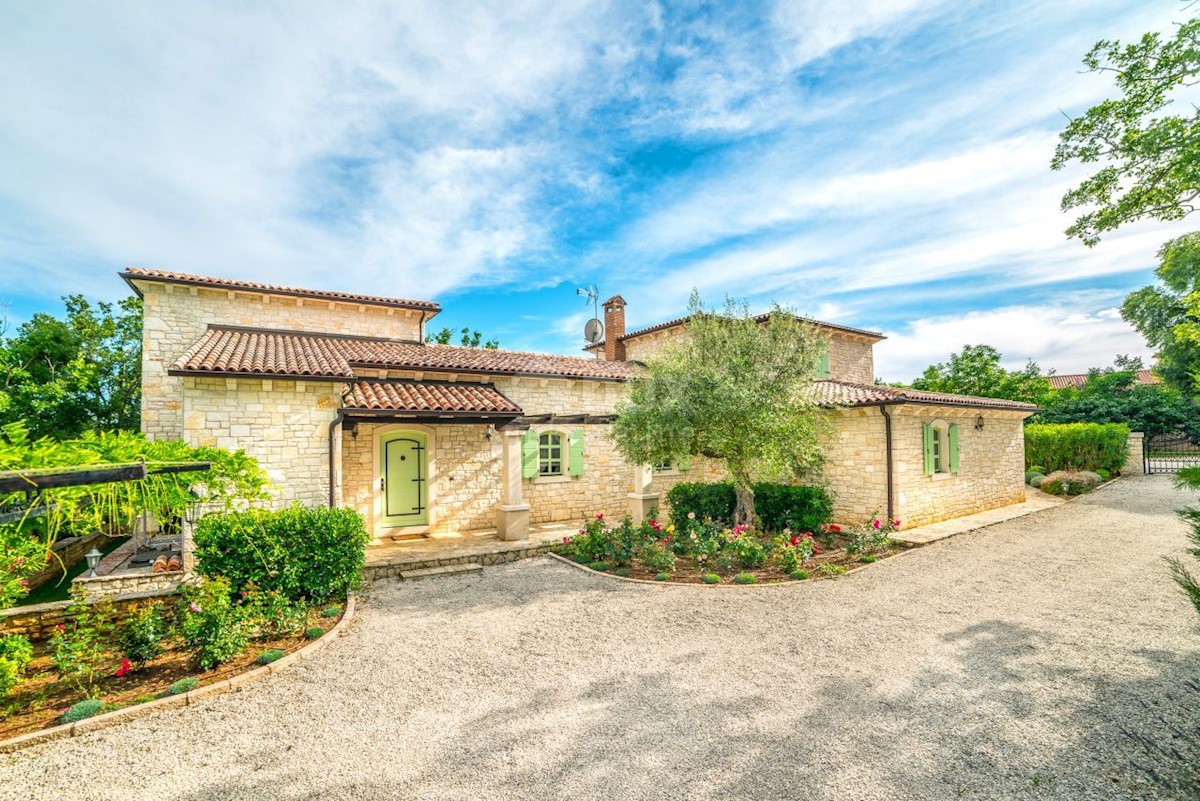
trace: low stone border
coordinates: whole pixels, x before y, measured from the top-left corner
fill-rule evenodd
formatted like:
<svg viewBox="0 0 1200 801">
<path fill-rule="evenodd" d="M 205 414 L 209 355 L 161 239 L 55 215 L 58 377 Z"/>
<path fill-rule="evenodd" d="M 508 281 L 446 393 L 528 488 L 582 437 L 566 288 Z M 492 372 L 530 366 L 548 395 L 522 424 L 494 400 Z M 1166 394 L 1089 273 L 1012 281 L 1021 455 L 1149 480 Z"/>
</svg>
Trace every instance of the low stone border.
<svg viewBox="0 0 1200 801">
<path fill-rule="evenodd" d="M 607 571 L 596 571 L 583 564 L 577 563 L 557 553 L 549 552 L 546 555 L 567 565 L 593 575 L 617 581 L 661 587 L 665 586 L 709 589 L 716 588 L 753 590 L 757 589 L 810 584 L 826 578 L 818 579 L 812 576 L 806 580 L 791 579 L 751 584 L 737 584 L 732 582 L 710 585 L 701 583 L 662 581 L 619 576 Z M 872 563 L 861 563 L 847 569 L 845 573 L 835 579 L 889 561 L 925 546 L 914 545 L 888 557 Z"/>
<path fill-rule="evenodd" d="M 222 694 L 282 670 L 299 661 L 311 658 L 326 647 L 336 637 L 344 636 L 346 628 L 353 618 L 355 610 L 355 596 L 351 595 L 347 599 L 342 619 L 327 633 L 297 650 L 267 665 L 256 668 L 210 685 L 205 685 L 176 696 L 169 696 L 123 708 L 68 724 L 64 724 L 0 741 L 0 753 L 9 753 L 31 746 L 54 740 L 83 735 L 163 710 L 187 706 L 216 695 Z"/>
</svg>

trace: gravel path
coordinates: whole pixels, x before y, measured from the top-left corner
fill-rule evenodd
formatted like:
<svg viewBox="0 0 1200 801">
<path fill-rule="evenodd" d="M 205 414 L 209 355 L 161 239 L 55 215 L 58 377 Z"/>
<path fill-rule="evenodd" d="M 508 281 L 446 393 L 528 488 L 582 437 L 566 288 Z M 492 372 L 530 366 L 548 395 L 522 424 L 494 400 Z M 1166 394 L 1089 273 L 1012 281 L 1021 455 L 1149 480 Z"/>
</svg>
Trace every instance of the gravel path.
<svg viewBox="0 0 1200 801">
<path fill-rule="evenodd" d="M 1164 477 L 1125 480 L 1070 504 L 929 546 L 835 581 L 745 589 L 643 586 L 594 577 L 546 559 L 486 569 L 482 576 L 378 586 L 367 596 L 350 634 L 315 660 L 230 694 L 86 736 L 0 757 L 0 799 L 257 799 L 510 798 L 1105 799 L 1200 797 L 1200 783 L 1185 772 L 1200 763 L 1200 624 L 1165 574 L 1162 555 L 1183 552 L 1185 530 L 1170 510 L 1191 501 Z"/>
</svg>

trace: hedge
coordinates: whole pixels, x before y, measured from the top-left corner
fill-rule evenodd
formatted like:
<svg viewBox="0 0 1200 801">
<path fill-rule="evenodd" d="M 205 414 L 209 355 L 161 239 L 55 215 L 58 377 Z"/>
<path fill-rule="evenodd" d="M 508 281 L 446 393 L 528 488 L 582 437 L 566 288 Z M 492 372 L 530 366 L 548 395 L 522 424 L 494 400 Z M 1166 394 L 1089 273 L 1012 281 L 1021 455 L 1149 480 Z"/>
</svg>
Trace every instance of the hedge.
<svg viewBox="0 0 1200 801">
<path fill-rule="evenodd" d="M 753 486 L 755 498 L 755 510 L 765 531 L 777 531 L 787 528 L 797 532 L 816 531 L 831 518 L 833 501 L 823 488 L 814 486 L 798 486 L 757 482 Z M 736 505 L 736 494 L 732 483 L 678 483 L 666 495 L 671 508 L 671 522 L 679 529 L 686 525 L 689 512 L 694 512 L 697 519 L 711 518 L 716 521 L 728 523 L 732 522 Z"/>
<path fill-rule="evenodd" d="M 1105 471 L 1112 473 L 1119 471 L 1127 460 L 1129 428 L 1122 424 L 1072 423 L 1057 424 L 1027 425 L 1024 430 L 1026 467 L 1036 464 L 1048 473 L 1063 470 Z"/>
<path fill-rule="evenodd" d="M 227 578 L 236 596 L 251 582 L 260 590 L 278 590 L 291 599 L 319 603 L 334 598 L 342 598 L 359 586 L 368 536 L 361 516 L 350 508 L 306 508 L 297 505 L 283 510 L 258 510 L 208 515 L 198 521 L 194 536 L 198 572 L 207 578 Z"/>
</svg>

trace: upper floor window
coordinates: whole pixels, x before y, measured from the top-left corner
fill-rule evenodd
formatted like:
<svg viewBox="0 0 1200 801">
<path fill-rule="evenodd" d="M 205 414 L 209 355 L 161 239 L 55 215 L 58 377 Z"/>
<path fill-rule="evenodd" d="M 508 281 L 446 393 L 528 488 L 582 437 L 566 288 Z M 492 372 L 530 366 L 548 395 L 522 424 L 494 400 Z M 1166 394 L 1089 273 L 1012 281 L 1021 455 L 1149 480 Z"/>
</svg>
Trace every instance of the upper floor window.
<svg viewBox="0 0 1200 801">
<path fill-rule="evenodd" d="M 816 379 L 827 379 L 831 378 L 830 357 L 828 346 L 822 353 L 816 371 Z"/>
</svg>

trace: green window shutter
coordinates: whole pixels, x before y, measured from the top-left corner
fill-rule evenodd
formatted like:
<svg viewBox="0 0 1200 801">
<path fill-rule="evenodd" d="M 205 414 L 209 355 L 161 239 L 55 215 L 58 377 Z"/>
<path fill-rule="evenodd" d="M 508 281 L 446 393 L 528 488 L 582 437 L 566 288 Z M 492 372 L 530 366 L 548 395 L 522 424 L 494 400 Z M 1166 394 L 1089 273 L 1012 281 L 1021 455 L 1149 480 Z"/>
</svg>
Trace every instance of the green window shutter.
<svg viewBox="0 0 1200 801">
<path fill-rule="evenodd" d="M 931 476 L 935 473 L 934 454 L 934 439 L 937 435 L 932 425 L 927 423 L 923 425 L 924 472 L 926 476 Z"/>
<path fill-rule="evenodd" d="M 690 469 L 691 461 L 691 456 L 683 456 L 677 460 L 676 468 L 680 471 L 686 471 Z"/>
<path fill-rule="evenodd" d="M 948 428 L 949 458 L 950 472 L 955 474 L 959 472 L 959 449 L 958 426 L 952 423 Z"/>
<path fill-rule="evenodd" d="M 522 441 L 521 469 L 523 478 L 528 479 L 536 478 L 538 471 L 538 434 L 531 430 L 527 430 L 524 435 Z"/>
<path fill-rule="evenodd" d="M 827 379 L 831 377 L 830 356 L 828 349 L 825 349 L 822 354 L 817 369 L 817 378 L 822 379 Z"/>
<path fill-rule="evenodd" d="M 582 476 L 584 472 L 584 429 L 573 429 L 569 435 L 569 474 L 572 476 Z"/>
</svg>

